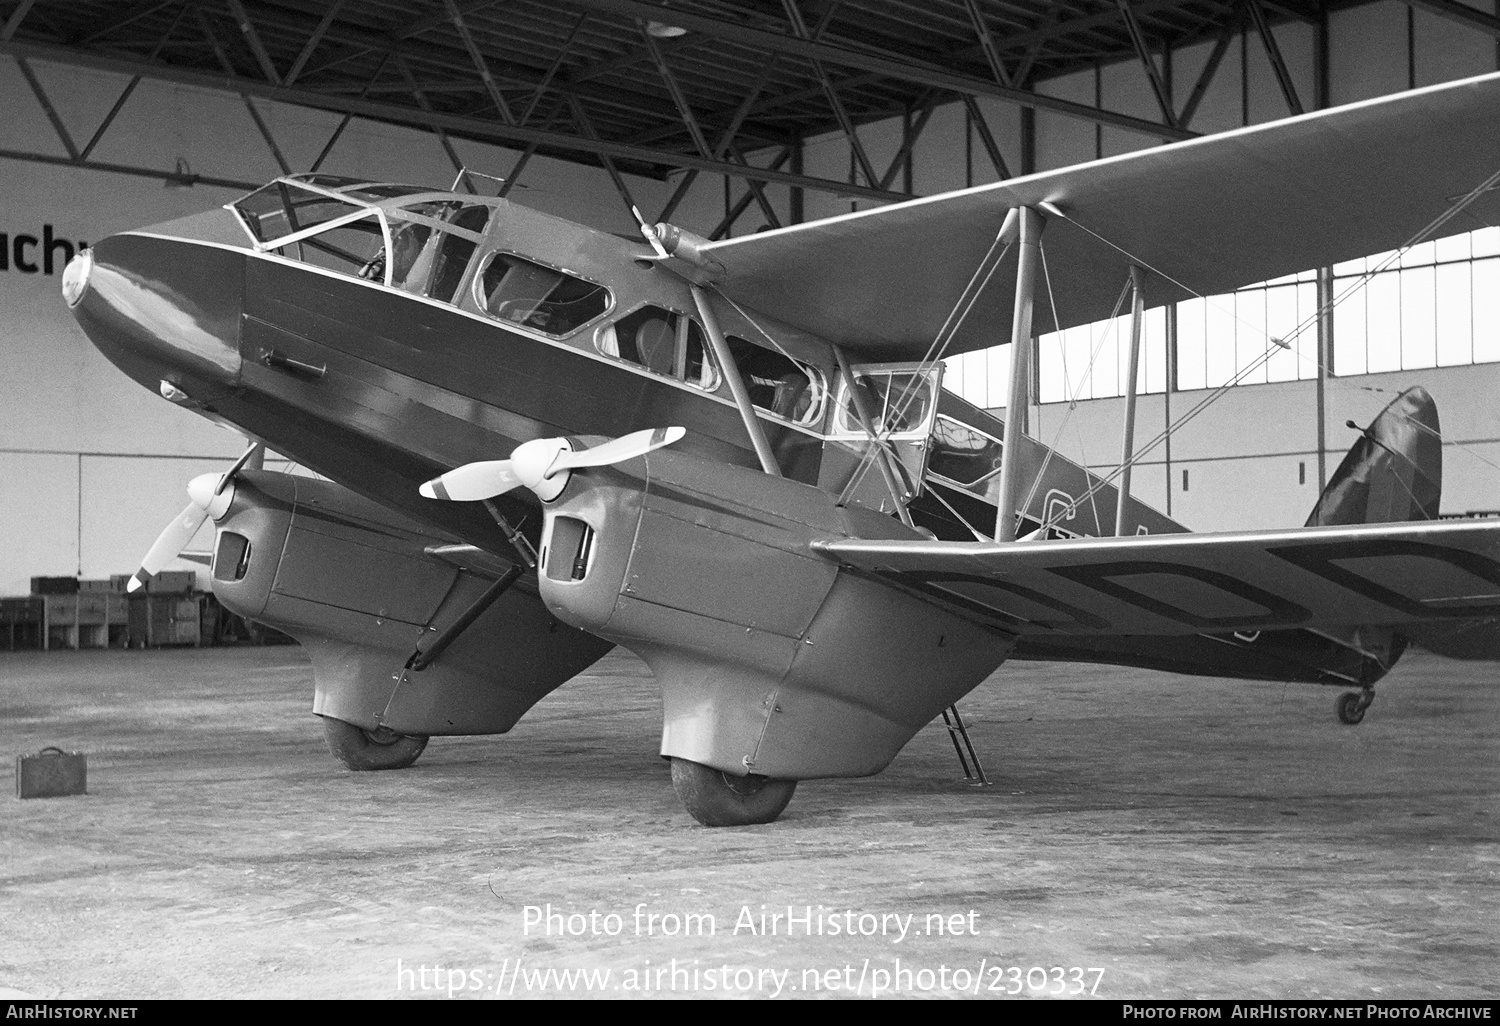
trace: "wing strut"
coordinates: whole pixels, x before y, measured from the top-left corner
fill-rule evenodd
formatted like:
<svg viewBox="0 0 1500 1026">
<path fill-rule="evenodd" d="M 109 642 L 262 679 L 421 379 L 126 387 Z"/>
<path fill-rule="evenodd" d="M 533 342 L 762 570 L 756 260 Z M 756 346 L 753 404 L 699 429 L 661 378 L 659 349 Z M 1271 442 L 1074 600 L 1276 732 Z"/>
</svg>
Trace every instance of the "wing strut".
<svg viewBox="0 0 1500 1026">
<path fill-rule="evenodd" d="M 998 516 L 996 535 L 997 541 L 1014 541 L 1016 537 L 1017 513 L 1021 488 L 1018 469 L 1022 446 L 1009 444 L 1025 433 L 1025 426 L 1032 343 L 1032 317 L 1035 285 L 1040 253 L 1040 238 L 1046 221 L 1031 207 L 1020 207 L 1017 280 L 1014 303 L 1011 361 L 1011 376 L 1005 418 L 1005 440 L 1002 448 Z"/>
<path fill-rule="evenodd" d="M 725 272 L 723 265 L 702 251 L 709 241 L 669 224 L 647 225 L 636 206 L 631 209 L 639 224 L 641 233 L 662 261 L 673 255 L 694 267 L 697 272 L 689 280 L 689 286 L 715 356 L 723 372 L 755 452 L 764 472 L 775 477 L 783 477 L 757 417 L 736 361 L 719 327 L 703 283 L 721 280 Z"/>
<path fill-rule="evenodd" d="M 715 355 L 728 383 L 753 447 L 764 471 L 775 478 L 783 476 L 775 459 L 760 423 L 756 416 L 737 364 L 721 332 L 704 287 L 696 282 L 690 282 L 690 288 Z"/>
<path fill-rule="evenodd" d="M 1125 533 L 1124 525 L 1131 484 L 1131 473 L 1133 461 L 1133 442 L 1137 396 L 1137 375 L 1139 366 L 1144 314 L 1144 301 L 1142 289 L 1143 272 L 1138 265 L 1132 264 L 1130 268 L 1130 282 L 1132 295 L 1131 318 L 1131 334 L 1124 419 L 1120 478 L 1117 488 L 1117 503 L 1114 533 L 1117 537 Z"/>
</svg>

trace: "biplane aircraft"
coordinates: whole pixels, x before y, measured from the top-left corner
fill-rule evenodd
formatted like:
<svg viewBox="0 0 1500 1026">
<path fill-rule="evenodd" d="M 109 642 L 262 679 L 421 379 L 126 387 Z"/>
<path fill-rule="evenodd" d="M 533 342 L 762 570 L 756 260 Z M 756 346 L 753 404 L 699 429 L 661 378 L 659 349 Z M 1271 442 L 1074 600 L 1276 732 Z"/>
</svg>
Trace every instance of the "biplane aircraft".
<svg viewBox="0 0 1500 1026">
<path fill-rule="evenodd" d="M 163 568 L 210 517 L 216 525 L 212 586 L 225 607 L 300 638 L 315 668 L 315 705 L 335 754 L 353 770 L 410 766 L 432 736 L 504 733 L 538 700 L 620 644 L 639 654 L 659 679 L 665 708 L 661 750 L 688 811 L 706 825 L 765 823 L 780 815 L 799 779 L 876 774 L 925 725 L 1011 658 L 1088 660 L 1208 675 L 1341 685 L 1340 717 L 1355 723 L 1410 637 L 1477 626 L 1491 635 L 1500 609 L 1500 522 L 1438 521 L 1442 448 L 1435 404 L 1421 389 L 1404 393 L 1360 435 L 1304 528 L 1195 535 L 1025 433 L 1025 393 L 1013 391 L 1008 424 L 942 390 L 939 356 L 1011 341 L 1023 383 L 1045 246 L 1048 302 L 1060 329 L 1100 319 L 1133 275 L 1136 310 L 1397 247 L 1462 214 L 1453 230 L 1500 223 L 1500 76 L 1488 76 L 948 194 L 713 243 L 666 224 L 621 239 L 496 198 L 317 174 L 289 175 L 219 210 L 107 238 L 67 268 L 64 296 L 96 347 L 140 384 L 255 441 L 235 466 L 191 483 L 189 505 L 144 558 L 140 580 Z M 259 467 L 266 446 L 315 471 L 322 479 L 268 473 Z"/>
</svg>

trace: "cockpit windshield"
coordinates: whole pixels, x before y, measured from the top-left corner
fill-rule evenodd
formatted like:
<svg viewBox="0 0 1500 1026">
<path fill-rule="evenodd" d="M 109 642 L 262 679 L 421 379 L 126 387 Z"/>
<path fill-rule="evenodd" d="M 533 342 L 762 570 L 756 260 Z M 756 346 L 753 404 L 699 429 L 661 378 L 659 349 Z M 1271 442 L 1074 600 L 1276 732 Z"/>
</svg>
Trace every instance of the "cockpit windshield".
<svg viewBox="0 0 1500 1026">
<path fill-rule="evenodd" d="M 264 244 L 333 221 L 367 212 L 365 205 L 352 203 L 320 191 L 315 192 L 284 181 L 277 181 L 234 203 L 232 207 L 256 242 Z"/>
<path fill-rule="evenodd" d="M 433 189 L 390 183 L 373 183 L 332 175 L 312 174 L 285 177 L 229 205 L 261 252 L 269 252 L 446 302 L 453 301 L 490 220 L 491 208 L 484 201 L 439 197 L 419 202 L 405 202 L 411 197 L 434 194 Z"/>
</svg>

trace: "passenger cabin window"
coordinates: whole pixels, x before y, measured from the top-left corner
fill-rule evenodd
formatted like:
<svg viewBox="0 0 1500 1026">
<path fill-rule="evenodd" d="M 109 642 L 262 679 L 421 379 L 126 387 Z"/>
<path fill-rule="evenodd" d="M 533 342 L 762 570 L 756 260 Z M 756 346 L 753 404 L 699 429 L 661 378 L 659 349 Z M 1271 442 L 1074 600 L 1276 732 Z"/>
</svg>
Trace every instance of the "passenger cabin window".
<svg viewBox="0 0 1500 1026">
<path fill-rule="evenodd" d="M 753 405 L 780 418 L 804 425 L 816 422 L 822 414 L 826 391 L 821 374 L 814 368 L 795 361 L 781 352 L 765 348 L 735 336 L 728 336 L 726 340 L 748 391 Z"/>
<path fill-rule="evenodd" d="M 635 364 L 655 373 L 680 380 L 708 391 L 714 390 L 719 382 L 717 368 L 709 356 L 703 329 L 695 320 L 664 308 L 646 305 L 613 323 L 600 328 L 596 337 L 597 349 L 606 355 Z"/>
<path fill-rule="evenodd" d="M 488 314 L 555 337 L 569 335 L 606 312 L 612 303 L 608 288 L 507 253 L 494 253 L 475 280 L 475 300 Z"/>
<path fill-rule="evenodd" d="M 985 484 L 999 473 L 1001 465 L 1002 441 L 944 415 L 939 414 L 934 425 L 929 453 L 928 472 L 983 494 Z"/>
</svg>

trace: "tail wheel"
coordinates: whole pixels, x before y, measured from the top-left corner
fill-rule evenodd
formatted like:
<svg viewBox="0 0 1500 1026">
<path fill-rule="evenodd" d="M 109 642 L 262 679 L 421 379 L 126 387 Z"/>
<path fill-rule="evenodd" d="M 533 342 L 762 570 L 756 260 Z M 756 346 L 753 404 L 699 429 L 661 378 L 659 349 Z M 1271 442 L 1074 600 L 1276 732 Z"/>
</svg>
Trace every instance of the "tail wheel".
<svg viewBox="0 0 1500 1026">
<path fill-rule="evenodd" d="M 1365 711 L 1373 699 L 1373 696 L 1351 691 L 1341 694 L 1336 702 L 1336 711 L 1340 722 L 1349 725 L 1356 725 L 1362 721 Z"/>
<path fill-rule="evenodd" d="M 427 737 L 403 735 L 384 727 L 371 731 L 331 717 L 323 716 L 325 736 L 331 752 L 347 769 L 360 771 L 399 769 L 411 766 L 423 752 L 428 741 Z"/>
<path fill-rule="evenodd" d="M 757 775 L 737 776 L 688 760 L 673 758 L 671 762 L 674 789 L 691 815 L 700 823 L 710 827 L 756 825 L 774 821 L 792 799 L 797 780 L 775 779 Z"/>
</svg>

